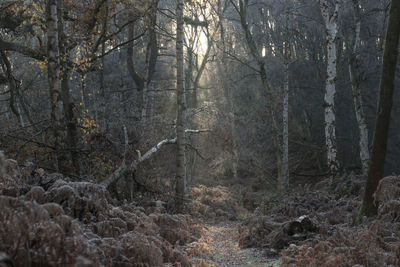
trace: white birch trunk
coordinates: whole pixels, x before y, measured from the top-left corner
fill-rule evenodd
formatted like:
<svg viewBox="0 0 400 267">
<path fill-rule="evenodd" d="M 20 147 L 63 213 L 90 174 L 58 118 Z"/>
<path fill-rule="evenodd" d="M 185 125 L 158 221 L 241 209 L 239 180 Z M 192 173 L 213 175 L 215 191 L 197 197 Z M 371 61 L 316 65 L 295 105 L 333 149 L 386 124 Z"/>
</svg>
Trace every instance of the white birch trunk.
<svg viewBox="0 0 400 267">
<path fill-rule="evenodd" d="M 355 27 L 352 38 L 350 54 L 349 55 L 349 72 L 351 83 L 353 100 L 357 122 L 358 122 L 359 134 L 359 139 L 360 159 L 362 167 L 362 171 L 365 176 L 368 172 L 369 162 L 369 151 L 368 147 L 369 143 L 368 138 L 368 129 L 365 116 L 363 110 L 363 106 L 362 101 L 360 84 L 359 77 L 357 77 L 356 64 L 356 58 L 360 41 L 361 19 L 360 9 L 358 0 L 353 0 L 354 16 L 354 25 Z"/>
<path fill-rule="evenodd" d="M 337 158 L 336 129 L 335 124 L 335 102 L 337 69 L 337 49 L 336 44 L 338 28 L 337 22 L 339 9 L 339 0 L 335 0 L 335 10 L 331 13 L 327 0 L 318 0 L 320 5 L 321 12 L 325 22 L 327 45 L 327 69 L 326 90 L 324 99 L 325 115 L 325 137 L 327 152 L 327 163 L 332 177 L 339 171 L 339 164 Z"/>
</svg>

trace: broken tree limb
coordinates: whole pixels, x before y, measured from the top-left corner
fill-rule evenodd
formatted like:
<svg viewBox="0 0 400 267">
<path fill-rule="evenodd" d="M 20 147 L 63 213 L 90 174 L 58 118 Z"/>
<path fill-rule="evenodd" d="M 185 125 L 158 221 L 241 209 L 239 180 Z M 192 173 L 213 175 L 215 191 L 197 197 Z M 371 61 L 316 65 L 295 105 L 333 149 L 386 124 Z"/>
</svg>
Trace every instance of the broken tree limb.
<svg viewBox="0 0 400 267">
<path fill-rule="evenodd" d="M 210 130 L 206 129 L 195 130 L 191 129 L 187 129 L 186 128 L 185 133 L 197 133 L 210 132 Z"/>
<path fill-rule="evenodd" d="M 131 163 L 126 165 L 125 157 L 120 166 L 104 181 L 99 184 L 103 186 L 107 189 L 113 184 L 115 183 L 122 177 L 127 173 L 134 172 L 139 164 L 148 159 L 155 153 L 159 151 L 164 145 L 169 144 L 176 144 L 176 137 L 172 139 L 165 139 L 161 141 L 151 148 L 145 153 L 142 156 L 139 150 L 138 153 L 138 158 Z M 186 129 L 184 133 L 197 133 L 210 132 L 206 129 L 194 130 L 190 129 Z M 125 144 L 127 139 L 125 135 Z"/>
<path fill-rule="evenodd" d="M 166 139 L 160 142 L 155 146 L 153 147 L 149 150 L 142 156 L 139 158 L 139 162 L 145 161 L 146 160 L 152 156 L 152 154 L 156 153 L 159 149 L 160 150 L 163 145 L 168 144 L 175 144 L 176 142 L 176 138 L 172 138 L 174 139 Z"/>
<path fill-rule="evenodd" d="M 101 185 L 108 189 L 108 188 L 126 174 L 130 172 L 134 172 L 137 168 L 138 165 L 149 158 L 155 153 L 160 150 L 163 145 L 168 144 L 172 144 L 176 143 L 176 138 L 172 138 L 174 139 L 165 139 L 160 142 L 149 150 L 142 156 L 139 155 L 138 159 L 133 161 L 132 163 L 127 165 L 124 159 L 120 166 L 120 167 L 117 168 L 106 180 L 101 183 Z"/>
</svg>

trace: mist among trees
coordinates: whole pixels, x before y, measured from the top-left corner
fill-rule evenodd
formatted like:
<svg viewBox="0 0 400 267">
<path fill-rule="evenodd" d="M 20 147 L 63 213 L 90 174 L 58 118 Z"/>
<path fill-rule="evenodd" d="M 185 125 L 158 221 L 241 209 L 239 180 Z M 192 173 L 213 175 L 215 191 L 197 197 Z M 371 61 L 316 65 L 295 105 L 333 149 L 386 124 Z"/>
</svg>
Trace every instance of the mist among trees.
<svg viewBox="0 0 400 267">
<path fill-rule="evenodd" d="M 399 66 L 400 0 L 36 0 L 0 0 L 0 124 L 0 226 L 0 265 L 9 266 L 231 266 L 373 266 L 397 266 L 400 261 L 400 239 L 398 211 L 400 207 L 400 134 Z"/>
</svg>

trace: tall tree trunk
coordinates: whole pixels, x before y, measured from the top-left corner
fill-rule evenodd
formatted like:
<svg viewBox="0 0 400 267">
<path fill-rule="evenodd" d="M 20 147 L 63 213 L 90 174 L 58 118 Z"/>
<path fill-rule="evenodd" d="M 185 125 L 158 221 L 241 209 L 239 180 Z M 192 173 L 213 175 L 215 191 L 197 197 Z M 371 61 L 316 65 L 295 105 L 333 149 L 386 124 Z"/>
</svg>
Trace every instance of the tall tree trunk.
<svg viewBox="0 0 400 267">
<path fill-rule="evenodd" d="M 229 118 L 230 132 L 232 148 L 231 161 L 232 175 L 233 181 L 236 181 L 238 177 L 239 154 L 238 149 L 236 135 L 236 125 L 234 93 L 234 87 L 229 85 L 226 81 L 228 80 L 228 66 L 226 50 L 225 34 L 225 30 L 223 22 L 223 14 L 226 8 L 226 1 L 223 8 L 222 0 L 218 0 L 218 10 L 220 30 L 220 37 L 222 42 L 223 52 L 221 61 L 222 65 L 222 71 L 224 76 L 223 83 L 225 90 L 225 97 L 226 95 L 228 105 L 227 108 L 229 112 Z"/>
<path fill-rule="evenodd" d="M 335 0 L 335 8 L 333 12 L 330 12 L 329 4 L 327 0 L 318 0 L 320 5 L 321 12 L 325 22 L 327 46 L 327 71 L 326 88 L 324 100 L 325 116 L 325 138 L 327 153 L 327 162 L 332 178 L 339 171 L 339 163 L 337 159 L 336 127 L 335 124 L 335 104 L 337 69 L 337 48 L 336 44 L 337 38 L 338 26 L 337 22 L 339 9 L 339 0 Z"/>
<path fill-rule="evenodd" d="M 289 25 L 290 21 L 289 12 L 289 6 L 288 1 L 285 1 L 285 28 L 284 35 L 285 35 L 283 47 L 283 56 L 284 60 L 283 65 L 284 71 L 283 89 L 282 96 L 283 100 L 282 107 L 282 169 L 281 181 L 279 182 L 280 186 L 280 190 L 281 194 L 285 192 L 289 189 L 289 68 L 291 56 L 290 38 Z"/>
<path fill-rule="evenodd" d="M 356 117 L 358 123 L 359 133 L 359 141 L 360 157 L 362 168 L 363 175 L 367 175 L 368 169 L 369 160 L 368 137 L 368 129 L 366 119 L 364 114 L 362 100 L 360 84 L 360 78 L 357 72 L 357 57 L 358 49 L 360 41 L 361 19 L 360 8 L 358 0 L 353 0 L 354 18 L 354 30 L 353 35 L 351 38 L 349 53 L 349 74 L 351 82 L 352 94 Z"/>
<path fill-rule="evenodd" d="M 183 17 L 184 11 L 184 0 L 177 0 L 176 17 L 177 22 L 176 35 L 176 52 L 177 72 L 176 76 L 177 80 L 177 128 L 177 159 L 176 182 L 176 198 L 175 202 L 177 211 L 181 211 L 183 207 L 186 185 L 186 166 L 185 147 L 186 143 L 185 130 L 186 118 L 185 113 L 186 109 L 185 96 L 185 91 L 184 84 L 185 86 L 184 67 L 184 52 L 183 48 L 184 36 L 184 22 Z"/>
<path fill-rule="evenodd" d="M 378 185 L 379 181 L 383 178 L 384 172 L 384 164 L 386 155 L 387 143 L 393 99 L 395 77 L 398 54 L 398 50 L 400 34 L 400 0 L 392 0 L 389 14 L 389 18 L 385 41 L 384 53 L 380 86 L 380 92 L 377 111 L 377 116 L 374 131 L 371 158 L 363 201 L 360 211 L 360 215 L 373 216 L 377 214 L 377 206 L 375 205 L 373 195 Z"/>
<path fill-rule="evenodd" d="M 280 182 L 281 186 L 280 191 L 285 192 L 289 187 L 289 63 L 287 60 L 284 64 L 284 78 L 283 101 L 282 127 L 283 128 L 282 133 L 282 181 Z"/>
<path fill-rule="evenodd" d="M 51 117 L 54 141 L 54 146 L 56 151 L 57 165 L 57 170 L 61 172 L 65 172 L 68 161 L 66 156 L 64 143 L 65 135 L 63 124 L 63 105 L 60 84 L 60 74 L 58 58 L 58 48 L 57 25 L 57 7 L 56 0 L 47 0 L 46 4 L 47 42 L 48 77 L 49 85 L 51 109 Z"/>
<path fill-rule="evenodd" d="M 79 153 L 77 152 L 78 132 L 77 127 L 77 123 L 74 112 L 74 104 L 71 97 L 70 93 L 69 80 L 69 69 L 67 61 L 69 58 L 69 53 L 67 50 L 68 45 L 66 41 L 66 37 L 64 31 L 64 22 L 63 15 L 64 11 L 63 0 L 57 0 L 58 26 L 58 44 L 60 56 L 60 69 L 61 91 L 61 96 L 63 104 L 64 110 L 64 121 L 66 130 L 66 138 L 65 142 L 69 151 L 70 159 L 72 166 L 73 172 L 79 174 L 80 169 L 79 162 Z"/>
</svg>

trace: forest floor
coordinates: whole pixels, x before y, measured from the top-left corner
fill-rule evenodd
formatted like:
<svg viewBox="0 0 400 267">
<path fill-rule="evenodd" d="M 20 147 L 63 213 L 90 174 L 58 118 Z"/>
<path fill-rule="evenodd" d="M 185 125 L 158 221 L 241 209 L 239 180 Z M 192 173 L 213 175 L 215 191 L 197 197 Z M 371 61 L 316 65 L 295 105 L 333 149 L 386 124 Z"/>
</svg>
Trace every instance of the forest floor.
<svg viewBox="0 0 400 267">
<path fill-rule="evenodd" d="M 252 186 L 245 188 L 235 185 L 228 187 L 219 185 L 209 186 L 201 185 L 189 187 L 183 214 L 175 214 L 167 195 L 150 192 L 138 193 L 132 201 L 114 199 L 104 186 L 90 182 L 74 182 L 58 173 L 47 173 L 42 169 L 31 170 L 30 165 L 21 167 L 12 159 L 2 160 L 8 162 L 6 166 L 0 165 L 0 252 L 0 266 L 19 266 L 38 265 L 59 266 L 154 266 L 207 267 L 244 266 L 265 267 L 324 266 L 328 267 L 343 266 L 400 266 L 400 175 L 382 178 L 374 198 L 380 203 L 378 217 L 370 219 L 362 218 L 361 224 L 357 223 L 357 215 L 361 202 L 363 176 L 345 176 L 329 186 L 329 178 L 310 186 L 300 186 L 282 198 L 270 195 Z"/>
<path fill-rule="evenodd" d="M 205 259 L 196 257 L 192 259 L 192 263 L 196 266 L 240 267 L 252 266 L 255 267 L 268 267 L 279 266 L 280 262 L 279 258 L 268 259 L 260 249 L 254 248 L 241 249 L 238 244 L 239 236 L 238 229 L 241 222 L 236 222 L 229 221 L 227 222 L 222 222 L 215 224 L 207 224 L 203 229 L 200 240 L 206 241 L 208 246 L 208 257 Z"/>
</svg>

